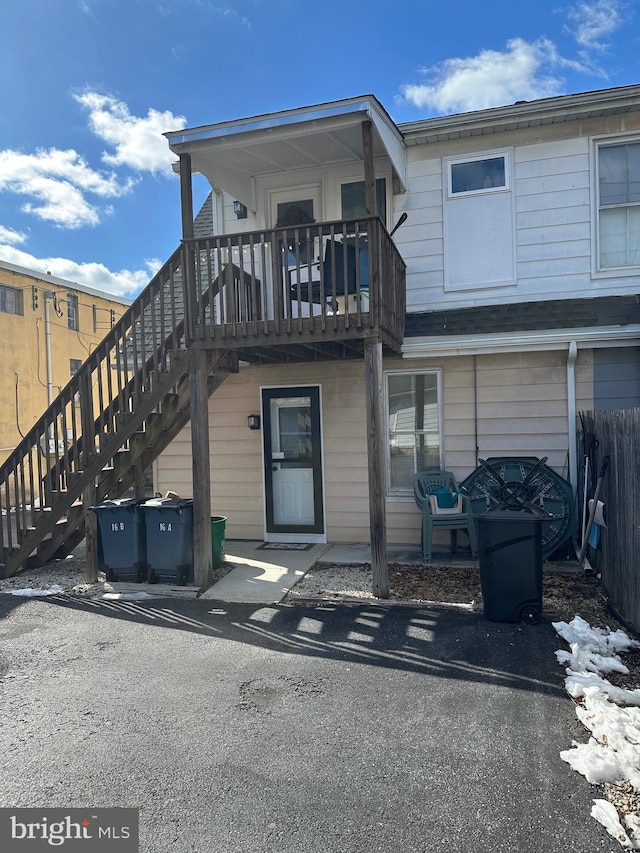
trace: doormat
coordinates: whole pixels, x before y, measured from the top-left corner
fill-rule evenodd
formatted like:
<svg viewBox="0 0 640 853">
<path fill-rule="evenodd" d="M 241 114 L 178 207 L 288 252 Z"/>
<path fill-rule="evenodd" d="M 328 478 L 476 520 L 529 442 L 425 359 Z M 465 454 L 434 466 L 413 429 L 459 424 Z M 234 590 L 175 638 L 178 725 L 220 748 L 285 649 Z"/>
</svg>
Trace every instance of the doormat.
<svg viewBox="0 0 640 853">
<path fill-rule="evenodd" d="M 309 544 L 301 543 L 289 543 L 265 542 L 256 548 L 256 550 L 289 550 L 304 551 L 309 550 L 314 547 L 313 543 Z"/>
</svg>

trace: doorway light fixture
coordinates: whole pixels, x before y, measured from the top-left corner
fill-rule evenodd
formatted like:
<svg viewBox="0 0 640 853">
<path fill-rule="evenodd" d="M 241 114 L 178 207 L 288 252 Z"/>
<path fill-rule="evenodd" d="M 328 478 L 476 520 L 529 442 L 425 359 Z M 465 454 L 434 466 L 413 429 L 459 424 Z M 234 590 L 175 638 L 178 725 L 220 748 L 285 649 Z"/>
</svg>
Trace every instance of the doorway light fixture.
<svg viewBox="0 0 640 853">
<path fill-rule="evenodd" d="M 235 214 L 238 219 L 246 219 L 248 214 L 247 207 L 236 199 L 233 203 L 233 209 Z"/>
<path fill-rule="evenodd" d="M 248 425 L 249 429 L 254 430 L 259 430 L 261 426 L 261 419 L 259 414 L 249 414 L 248 417 Z"/>
</svg>

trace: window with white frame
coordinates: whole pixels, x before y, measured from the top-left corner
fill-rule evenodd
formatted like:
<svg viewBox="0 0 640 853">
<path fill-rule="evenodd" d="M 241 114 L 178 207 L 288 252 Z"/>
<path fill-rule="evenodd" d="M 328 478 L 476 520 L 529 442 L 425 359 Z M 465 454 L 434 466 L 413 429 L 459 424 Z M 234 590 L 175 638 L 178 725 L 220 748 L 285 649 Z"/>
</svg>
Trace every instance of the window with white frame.
<svg viewBox="0 0 640 853">
<path fill-rule="evenodd" d="M 388 485 L 391 493 L 401 494 L 413 491 L 413 475 L 420 470 L 441 467 L 441 440 L 439 388 L 439 372 L 386 373 L 386 384 L 388 427 Z"/>
<path fill-rule="evenodd" d="M 599 269 L 606 270 L 640 266 L 640 141 L 611 144 L 601 144 L 598 148 L 598 225 Z"/>
<path fill-rule="evenodd" d="M 443 210 L 444 291 L 483 290 L 490 288 L 517 285 L 516 254 L 515 207 L 512 176 L 513 152 L 507 149 L 486 151 L 471 155 L 442 158 L 443 184 L 445 188 Z"/>
<path fill-rule="evenodd" d="M 449 161 L 449 196 L 478 192 L 483 193 L 494 190 L 503 190 L 508 188 L 508 181 L 509 177 L 506 160 L 506 153 L 495 156 L 470 159 Z"/>
</svg>

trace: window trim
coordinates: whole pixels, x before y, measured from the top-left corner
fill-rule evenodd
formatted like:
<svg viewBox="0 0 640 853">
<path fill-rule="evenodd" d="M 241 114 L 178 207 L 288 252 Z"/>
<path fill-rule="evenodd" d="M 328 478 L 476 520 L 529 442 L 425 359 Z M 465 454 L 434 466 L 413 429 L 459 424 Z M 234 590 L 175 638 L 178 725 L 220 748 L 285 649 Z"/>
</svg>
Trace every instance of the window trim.
<svg viewBox="0 0 640 853">
<path fill-rule="evenodd" d="M 67 328 L 72 331 L 79 332 L 79 301 L 77 293 L 67 293 Z"/>
<path fill-rule="evenodd" d="M 407 501 L 414 499 L 413 488 L 391 488 L 390 426 L 389 395 L 389 377 L 408 375 L 414 376 L 419 375 L 436 375 L 438 415 L 439 461 L 440 468 L 444 468 L 444 422 L 443 399 L 443 383 L 442 368 L 435 367 L 431 368 L 408 370 L 388 370 L 384 372 L 384 406 L 385 428 L 385 491 L 387 499 Z M 415 454 L 414 456 L 414 469 L 415 467 Z"/>
<path fill-rule="evenodd" d="M 490 194 L 510 192 L 512 188 L 512 176 L 511 153 L 510 149 L 501 149 L 493 151 L 486 151 L 476 154 L 469 154 L 464 156 L 444 157 L 446 191 L 448 200 L 452 200 Z M 504 161 L 505 184 L 497 187 L 489 187 L 454 193 L 452 187 L 452 166 L 501 158 L 502 157 Z"/>
<path fill-rule="evenodd" d="M 600 205 L 599 166 L 600 162 L 599 155 L 600 149 L 608 146 L 630 144 L 640 144 L 640 136 L 636 133 L 630 134 L 626 133 L 610 134 L 604 137 L 592 137 L 591 144 L 592 208 L 593 212 L 591 225 L 592 235 L 592 279 L 609 279 L 630 276 L 637 276 L 640 271 L 640 264 L 634 266 L 600 267 L 600 215 L 601 209 L 614 209 L 623 207 L 626 209 L 631 205 Z"/>
<path fill-rule="evenodd" d="M 3 282 L 0 286 L 5 293 L 12 293 L 15 297 L 16 310 L 14 311 L 0 310 L 0 313 L 9 315 L 10 316 L 24 316 L 24 293 L 21 288 L 13 287 Z"/>
</svg>

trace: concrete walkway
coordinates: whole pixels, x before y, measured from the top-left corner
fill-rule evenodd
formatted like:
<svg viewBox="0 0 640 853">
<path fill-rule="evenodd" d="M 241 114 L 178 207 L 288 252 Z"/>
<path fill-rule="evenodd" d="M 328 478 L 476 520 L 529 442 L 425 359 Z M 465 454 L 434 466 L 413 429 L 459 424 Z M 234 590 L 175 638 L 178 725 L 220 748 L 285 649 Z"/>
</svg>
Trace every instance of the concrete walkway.
<svg viewBox="0 0 640 853">
<path fill-rule="evenodd" d="M 304 575 L 332 546 L 325 544 L 313 545 L 306 550 L 297 550 L 293 548 L 264 548 L 264 543 L 255 541 L 231 540 L 226 543 L 225 563 L 235 566 L 224 577 L 203 593 L 201 599 L 212 599 L 228 602 L 255 604 L 262 603 L 267 604 L 280 602 L 289 591 Z"/>
<path fill-rule="evenodd" d="M 307 550 L 300 550 L 282 545 L 265 548 L 264 543 L 256 541 L 227 540 L 225 562 L 232 564 L 234 568 L 204 593 L 201 598 L 237 603 L 258 604 L 279 603 L 295 584 L 317 563 L 340 565 L 371 563 L 371 549 L 367 543 L 325 544 L 306 546 Z M 402 563 L 423 563 L 420 547 L 406 545 L 388 546 L 388 561 Z M 438 559 L 439 564 L 448 564 L 451 560 L 448 549 Z M 471 561 L 457 557 L 455 565 L 474 565 Z"/>
</svg>

